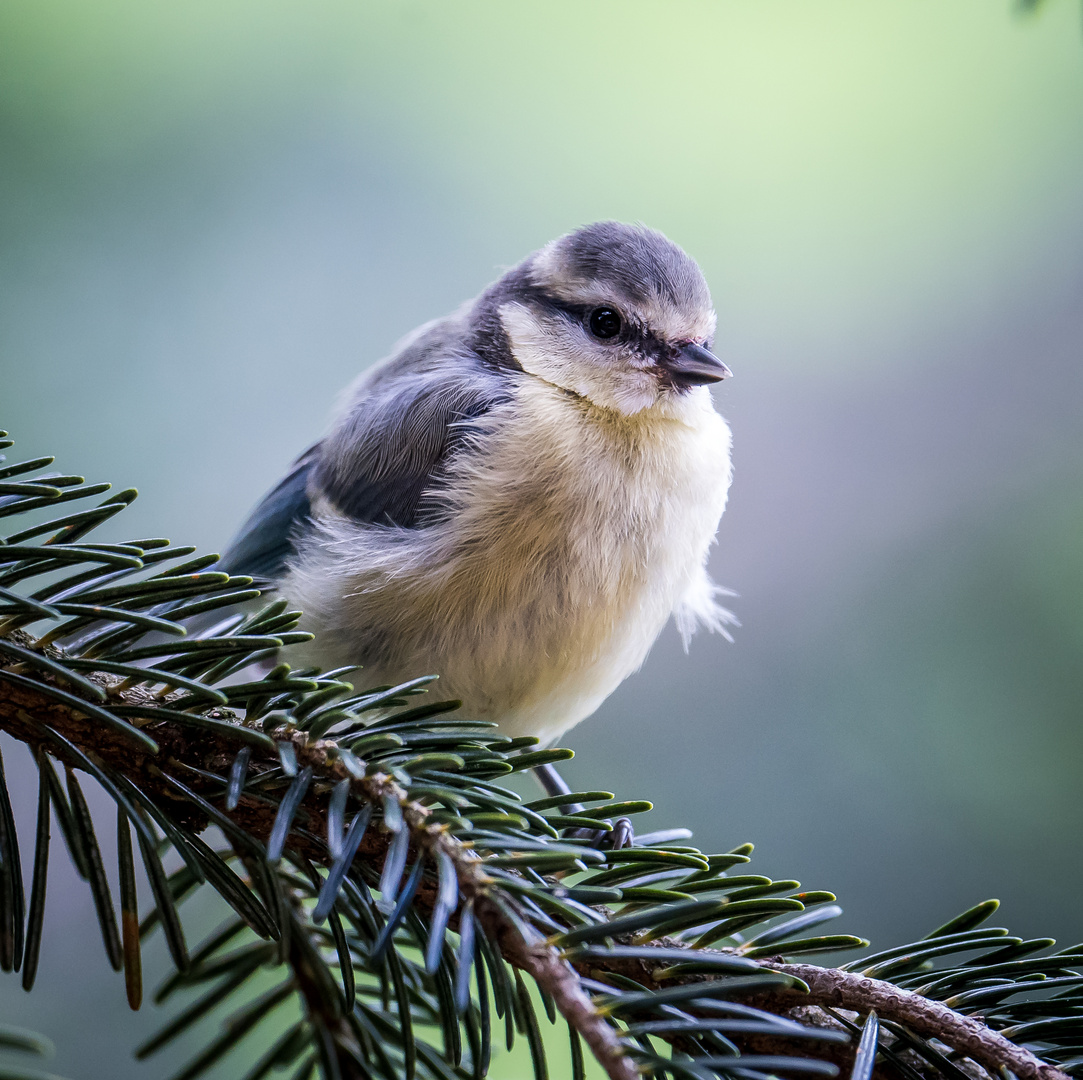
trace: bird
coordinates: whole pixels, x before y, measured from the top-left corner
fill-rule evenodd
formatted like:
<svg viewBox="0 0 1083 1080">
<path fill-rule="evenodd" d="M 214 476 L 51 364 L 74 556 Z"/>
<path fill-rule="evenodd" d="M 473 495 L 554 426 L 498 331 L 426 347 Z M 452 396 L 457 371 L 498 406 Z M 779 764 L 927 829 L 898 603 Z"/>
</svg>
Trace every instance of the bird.
<svg viewBox="0 0 1083 1080">
<path fill-rule="evenodd" d="M 727 501 L 732 474 L 730 429 L 713 404 L 709 387 L 732 374 L 711 350 L 717 321 L 706 280 L 695 260 L 661 233 L 640 224 L 601 221 L 571 231 L 531 254 L 457 311 L 420 327 L 351 385 L 327 434 L 304 452 L 253 512 L 223 556 L 223 567 L 274 588 L 304 613 L 299 627 L 315 635 L 309 644 L 290 648 L 324 669 L 358 665 L 372 684 L 396 684 L 432 672 L 468 718 L 495 722 L 502 734 L 534 736 L 546 747 L 594 711 L 641 663 L 671 617 L 686 645 L 698 624 L 722 634 L 735 619 L 718 601 L 724 593 L 708 576 L 705 564 Z M 553 769 L 540 777 L 549 792 L 569 791 Z"/>
</svg>

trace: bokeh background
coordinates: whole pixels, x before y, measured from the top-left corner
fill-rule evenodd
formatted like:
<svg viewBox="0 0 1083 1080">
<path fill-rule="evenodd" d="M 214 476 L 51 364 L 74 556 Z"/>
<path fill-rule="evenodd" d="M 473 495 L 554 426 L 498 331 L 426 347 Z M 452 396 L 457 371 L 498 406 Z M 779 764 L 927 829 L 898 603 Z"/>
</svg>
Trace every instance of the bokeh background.
<svg viewBox="0 0 1083 1080">
<path fill-rule="evenodd" d="M 188 0 L 183 4 L 8 0 L 0 7 L 0 419 L 26 454 L 57 453 L 61 467 L 143 490 L 116 530 L 221 549 L 250 506 L 324 426 L 338 390 L 419 322 L 444 313 L 552 236 L 595 218 L 639 219 L 667 232 L 702 263 L 719 308 L 718 349 L 737 374 L 715 393 L 735 432 L 736 479 L 711 566 L 743 624 L 732 642 L 697 636 L 687 658 L 669 630 L 642 670 L 571 736 L 573 781 L 656 800 L 652 826 L 689 825 L 710 851 L 755 840 L 759 871 L 839 893 L 846 929 L 889 945 L 924 933 L 974 901 L 999 895 L 1008 925 L 1025 934 L 1083 939 L 1083 790 L 1083 40 L 1078 3 L 1055 0 L 1024 16 L 1003 0 L 599 0 L 557 3 Z M 134 1066 L 129 1048 L 162 1019 L 152 1007 L 132 1016 L 103 959 L 86 888 L 58 868 L 53 871 L 39 986 L 29 999 L 10 977 L 0 983 L 0 1015 L 51 1033 L 61 1045 L 56 1071 L 83 1078 L 168 1076 L 170 1062 Z M 26 758 L 6 744 L 27 827 L 34 785 Z"/>
</svg>

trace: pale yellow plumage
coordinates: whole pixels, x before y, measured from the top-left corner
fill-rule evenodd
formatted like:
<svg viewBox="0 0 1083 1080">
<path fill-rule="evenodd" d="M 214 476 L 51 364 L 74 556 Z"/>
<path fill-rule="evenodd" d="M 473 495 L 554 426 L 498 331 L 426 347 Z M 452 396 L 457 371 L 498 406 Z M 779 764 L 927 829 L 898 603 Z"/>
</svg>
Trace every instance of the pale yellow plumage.
<svg viewBox="0 0 1083 1080">
<path fill-rule="evenodd" d="M 437 529 L 376 531 L 340 517 L 327 519 L 321 544 L 311 545 L 281 587 L 319 630 L 319 657 L 325 665 L 364 662 L 366 683 L 391 683 L 429 672 L 441 673 L 440 694 L 462 699 L 467 716 L 498 721 L 506 734 L 535 734 L 547 743 L 590 714 L 642 661 L 671 614 L 679 617 L 685 634 L 696 619 L 717 630 L 727 621 L 703 566 L 727 498 L 730 476 L 730 433 L 704 387 L 627 415 L 574 396 L 536 376 L 522 375 L 516 398 L 487 419 L 487 454 L 464 467 L 454 483 L 453 514 Z M 360 639 L 359 626 L 373 628 Z"/>
</svg>

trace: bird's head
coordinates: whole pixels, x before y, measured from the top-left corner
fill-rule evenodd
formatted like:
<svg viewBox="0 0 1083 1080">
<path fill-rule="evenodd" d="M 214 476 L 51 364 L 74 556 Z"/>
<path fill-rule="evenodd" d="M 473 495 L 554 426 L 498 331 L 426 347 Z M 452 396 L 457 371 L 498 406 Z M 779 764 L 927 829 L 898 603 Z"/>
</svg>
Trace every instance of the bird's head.
<svg viewBox="0 0 1083 1080">
<path fill-rule="evenodd" d="M 600 406 L 630 415 L 661 403 L 676 402 L 703 385 L 728 377 L 729 369 L 710 352 L 716 320 L 707 284 L 696 262 L 658 231 L 615 222 L 600 222 L 581 228 L 550 243 L 504 277 L 488 294 L 514 362 L 525 371 Z"/>
</svg>

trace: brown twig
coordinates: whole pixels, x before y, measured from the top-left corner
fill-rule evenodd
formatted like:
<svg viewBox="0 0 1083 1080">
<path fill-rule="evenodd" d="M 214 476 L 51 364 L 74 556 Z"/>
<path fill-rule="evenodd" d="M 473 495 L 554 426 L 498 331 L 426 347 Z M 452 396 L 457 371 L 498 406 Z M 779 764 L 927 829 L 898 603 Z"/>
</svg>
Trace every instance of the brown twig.
<svg viewBox="0 0 1083 1080">
<path fill-rule="evenodd" d="M 864 1014 L 874 1010 L 880 1018 L 897 1022 L 915 1034 L 926 1038 L 933 1037 L 970 1058 L 995 1076 L 1004 1066 L 1022 1080 L 1067 1080 L 1066 1074 L 1042 1061 L 1029 1051 L 1013 1043 L 975 1017 L 965 1016 L 940 1003 L 888 983 L 849 972 L 811 965 L 765 962 L 763 966 L 800 978 L 810 987 L 808 995 L 785 988 L 770 991 L 757 1000 L 780 1005 L 815 1005 L 848 1010 Z"/>
<path fill-rule="evenodd" d="M 760 966 L 792 976 L 808 985 L 810 991 L 792 987 L 777 987 L 743 999 L 749 1004 L 780 1015 L 813 1007 L 840 1009 L 863 1015 L 874 1010 L 882 1020 L 896 1022 L 922 1038 L 935 1038 L 976 1062 L 996 1077 L 1003 1065 L 1021 1080 L 1069 1080 L 1067 1075 L 999 1034 L 976 1017 L 964 1016 L 946 1006 L 889 983 L 845 971 L 806 964 L 790 964 L 777 960 L 762 960 Z M 602 962 L 592 957 L 589 962 L 575 963 L 576 969 L 599 978 L 607 970 L 631 978 L 649 990 L 674 985 L 677 980 L 658 981 L 653 974 L 668 965 L 640 959 L 615 959 Z M 655 944 L 673 947 L 683 943 L 668 939 Z M 703 975 L 686 977 L 688 981 L 709 979 Z"/>
</svg>

